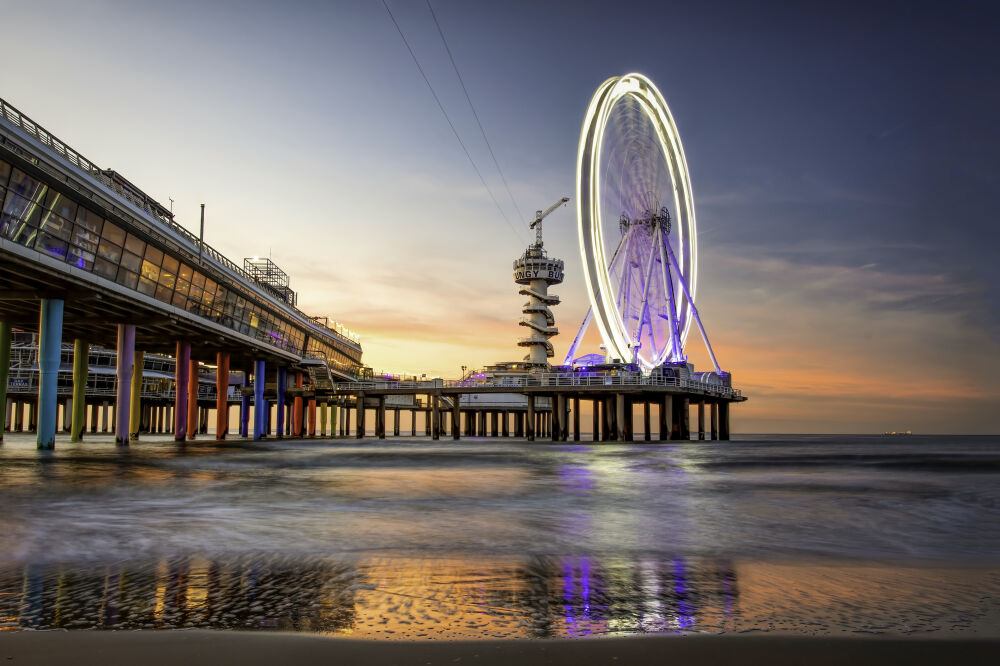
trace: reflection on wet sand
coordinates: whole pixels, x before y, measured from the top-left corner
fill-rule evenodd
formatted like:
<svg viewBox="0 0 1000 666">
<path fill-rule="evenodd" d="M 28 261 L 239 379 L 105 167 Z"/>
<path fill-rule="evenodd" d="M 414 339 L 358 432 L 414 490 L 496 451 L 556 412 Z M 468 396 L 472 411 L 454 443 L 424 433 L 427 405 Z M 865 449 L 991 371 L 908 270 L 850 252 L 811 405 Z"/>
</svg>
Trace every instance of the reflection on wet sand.
<svg viewBox="0 0 1000 666">
<path fill-rule="evenodd" d="M 744 564 L 708 561 L 576 557 L 497 560 L 386 557 L 355 560 L 265 555 L 224 560 L 195 557 L 168 559 L 153 563 L 124 563 L 95 569 L 28 566 L 0 571 L 0 615 L 4 628 L 131 629 L 197 628 L 323 632 L 365 638 L 467 638 L 570 637 L 598 634 L 673 633 L 772 630 L 806 633 L 862 632 L 885 633 L 984 631 L 997 619 L 1000 577 L 997 570 L 902 570 L 883 567 Z"/>
</svg>

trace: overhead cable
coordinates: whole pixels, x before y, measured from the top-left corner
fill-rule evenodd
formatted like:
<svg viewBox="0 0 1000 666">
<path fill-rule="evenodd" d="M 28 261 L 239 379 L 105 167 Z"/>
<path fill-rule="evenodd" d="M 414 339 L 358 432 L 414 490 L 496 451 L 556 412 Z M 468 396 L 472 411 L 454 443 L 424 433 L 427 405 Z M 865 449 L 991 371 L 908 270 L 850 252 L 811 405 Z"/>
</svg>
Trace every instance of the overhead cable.
<svg viewBox="0 0 1000 666">
<path fill-rule="evenodd" d="M 447 52 L 473 115 L 476 121 L 494 163 L 503 183 L 509 198 L 520 220 L 526 219 L 521 212 L 513 196 L 504 174 L 499 164 L 471 98 L 443 32 L 435 13 L 431 5 L 430 0 L 426 0 L 427 5 L 436 27 Z"/>
<path fill-rule="evenodd" d="M 450 117 L 447 113 L 439 97 L 435 91 L 416 55 L 405 36 L 400 26 L 388 6 L 386 0 L 382 0 L 383 5 L 397 30 L 434 99 L 480 180 L 498 210 L 505 221 L 518 238 L 523 241 L 523 239 L 505 213 L 484 178 L 480 170 L 473 159 L 470 152 L 461 138 Z"/>
</svg>

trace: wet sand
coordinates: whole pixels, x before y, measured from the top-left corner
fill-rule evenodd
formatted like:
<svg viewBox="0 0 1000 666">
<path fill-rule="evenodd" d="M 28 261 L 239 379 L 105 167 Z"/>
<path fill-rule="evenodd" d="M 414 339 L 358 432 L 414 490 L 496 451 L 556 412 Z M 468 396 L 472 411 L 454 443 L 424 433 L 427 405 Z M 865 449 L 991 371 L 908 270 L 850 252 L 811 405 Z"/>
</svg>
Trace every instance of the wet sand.
<svg viewBox="0 0 1000 666">
<path fill-rule="evenodd" d="M 995 664 L 1000 648 L 999 639 L 815 638 L 775 635 L 655 636 L 551 640 L 485 641 L 370 641 L 286 633 L 192 631 L 80 632 L 17 632 L 0 636 L 0 659 L 9 664 L 103 666 L 115 664 L 141 664 L 154 666 L 238 664 L 244 666 L 259 664 L 358 664 L 416 666 L 443 664 L 508 665 L 559 664 L 656 664 L 689 660 L 696 664 L 739 665 L 765 663 L 773 666 L 807 664 L 818 666 L 829 664 L 906 664 L 913 666 L 924 664 Z"/>
</svg>

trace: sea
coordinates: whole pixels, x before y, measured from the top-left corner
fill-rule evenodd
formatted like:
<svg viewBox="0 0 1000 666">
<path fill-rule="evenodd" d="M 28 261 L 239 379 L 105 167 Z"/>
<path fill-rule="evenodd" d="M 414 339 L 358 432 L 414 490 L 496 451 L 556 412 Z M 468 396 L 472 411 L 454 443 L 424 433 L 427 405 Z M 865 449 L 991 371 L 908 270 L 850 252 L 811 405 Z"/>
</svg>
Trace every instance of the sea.
<svg viewBox="0 0 1000 666">
<path fill-rule="evenodd" d="M 109 630 L 197 628 L 307 632 L 375 639 L 543 638 L 656 633 L 746 633 L 1000 636 L 1000 436 L 745 435 L 727 441 L 560 443 L 487 438 L 436 441 L 420 438 L 175 442 L 168 436 L 147 436 L 127 449 L 117 449 L 110 437 L 89 435 L 81 444 L 59 438 L 54 451 L 37 452 L 32 435 L 14 433 L 0 445 L 0 630 Z"/>
</svg>

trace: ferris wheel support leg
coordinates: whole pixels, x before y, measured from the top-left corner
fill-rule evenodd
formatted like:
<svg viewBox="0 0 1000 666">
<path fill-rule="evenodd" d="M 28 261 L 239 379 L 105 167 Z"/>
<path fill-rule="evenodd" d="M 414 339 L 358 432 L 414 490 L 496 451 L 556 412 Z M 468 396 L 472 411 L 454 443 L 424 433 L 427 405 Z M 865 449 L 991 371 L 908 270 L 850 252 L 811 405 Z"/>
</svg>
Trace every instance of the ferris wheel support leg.
<svg viewBox="0 0 1000 666">
<path fill-rule="evenodd" d="M 668 308 L 671 343 L 672 348 L 670 358 L 671 361 L 684 361 L 680 337 L 677 327 L 675 297 L 672 282 L 668 273 L 669 262 L 662 243 L 654 243 L 659 249 L 661 264 L 661 276 L 665 293 L 669 301 Z M 664 234 L 664 242 L 666 242 L 666 238 Z"/>
<path fill-rule="evenodd" d="M 635 339 L 636 351 L 641 345 L 641 337 L 643 328 L 643 324 L 646 319 L 648 311 L 648 295 L 655 255 L 655 243 L 651 248 L 648 256 L 646 270 L 644 274 L 644 285 L 640 311 L 638 328 Z"/>
<path fill-rule="evenodd" d="M 568 365 L 571 364 L 585 333 L 588 328 L 593 316 L 593 311 L 592 307 L 589 307 L 577 334 L 573 341 L 569 350 L 564 360 L 564 365 Z"/>
<path fill-rule="evenodd" d="M 715 355 L 695 304 L 691 294 L 677 264 L 676 259 L 669 242 L 668 238 L 664 235 L 663 240 L 671 261 L 672 261 L 678 274 L 678 280 L 691 306 L 691 310 L 709 354 L 716 372 L 721 374 L 722 372 Z"/>
</svg>

